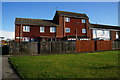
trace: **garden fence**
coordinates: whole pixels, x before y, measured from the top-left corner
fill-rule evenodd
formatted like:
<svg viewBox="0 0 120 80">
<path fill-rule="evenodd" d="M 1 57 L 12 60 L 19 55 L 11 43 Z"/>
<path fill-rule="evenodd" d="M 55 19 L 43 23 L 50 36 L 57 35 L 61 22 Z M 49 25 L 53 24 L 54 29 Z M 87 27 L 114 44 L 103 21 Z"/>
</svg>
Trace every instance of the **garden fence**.
<svg viewBox="0 0 120 80">
<path fill-rule="evenodd" d="M 38 42 L 10 42 L 9 46 L 8 50 L 9 48 L 9 53 L 12 54 L 30 54 L 34 55 L 35 54 L 50 53 L 54 54 L 55 53 L 67 53 L 82 52 L 86 52 L 101 51 L 116 50 L 120 50 L 120 41 L 92 41 L 94 40 L 83 41 L 77 40 L 79 41 L 54 41 L 52 42 L 48 41 L 42 42 L 44 41 Z"/>
</svg>

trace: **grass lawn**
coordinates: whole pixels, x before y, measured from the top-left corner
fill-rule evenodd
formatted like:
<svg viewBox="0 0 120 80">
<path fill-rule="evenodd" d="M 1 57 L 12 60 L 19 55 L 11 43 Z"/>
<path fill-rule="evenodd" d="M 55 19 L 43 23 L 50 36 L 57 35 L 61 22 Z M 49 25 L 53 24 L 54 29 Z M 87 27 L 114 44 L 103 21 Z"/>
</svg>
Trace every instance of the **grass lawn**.
<svg viewBox="0 0 120 80">
<path fill-rule="evenodd" d="M 14 57 L 10 57 L 10 60 L 14 67 L 17 71 L 20 76 L 20 77 L 25 78 L 114 78 L 118 77 L 118 55 L 119 51 L 106 51 L 104 52 L 86 53 L 76 54 L 72 54 L 56 55 L 38 56 L 24 56 Z"/>
</svg>

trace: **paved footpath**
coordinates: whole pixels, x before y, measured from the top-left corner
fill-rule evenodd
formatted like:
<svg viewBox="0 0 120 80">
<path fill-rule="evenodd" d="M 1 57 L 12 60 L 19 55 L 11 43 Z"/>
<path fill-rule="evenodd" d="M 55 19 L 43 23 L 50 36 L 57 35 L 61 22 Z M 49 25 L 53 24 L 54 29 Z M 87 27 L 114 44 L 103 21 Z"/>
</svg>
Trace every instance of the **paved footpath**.
<svg viewBox="0 0 120 80">
<path fill-rule="evenodd" d="M 0 80 L 2 79 L 2 56 L 0 54 Z"/>
<path fill-rule="evenodd" d="M 11 79 L 16 80 L 20 80 L 20 79 L 13 70 L 9 62 L 8 63 L 8 58 L 9 57 L 5 56 L 3 57 L 2 58 L 2 80 L 4 80 L 8 79 L 8 80 L 10 79 L 13 80 Z"/>
</svg>

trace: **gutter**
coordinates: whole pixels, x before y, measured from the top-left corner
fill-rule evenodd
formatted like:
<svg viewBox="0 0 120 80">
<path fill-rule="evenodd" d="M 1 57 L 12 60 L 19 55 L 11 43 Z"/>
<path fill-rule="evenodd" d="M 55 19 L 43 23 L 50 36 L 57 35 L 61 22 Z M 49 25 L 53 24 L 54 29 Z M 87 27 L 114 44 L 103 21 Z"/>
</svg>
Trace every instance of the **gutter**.
<svg viewBox="0 0 120 80">
<path fill-rule="evenodd" d="M 120 31 L 120 30 L 116 29 L 109 29 L 97 28 L 89 27 L 89 29 L 92 29 L 103 30 L 115 31 Z"/>
</svg>

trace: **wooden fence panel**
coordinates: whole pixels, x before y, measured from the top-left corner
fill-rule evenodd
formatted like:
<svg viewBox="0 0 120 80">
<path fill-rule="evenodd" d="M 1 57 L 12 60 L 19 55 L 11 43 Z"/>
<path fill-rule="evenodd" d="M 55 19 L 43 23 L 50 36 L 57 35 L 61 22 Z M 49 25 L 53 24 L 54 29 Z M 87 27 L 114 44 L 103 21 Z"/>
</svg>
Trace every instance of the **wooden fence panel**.
<svg viewBox="0 0 120 80">
<path fill-rule="evenodd" d="M 120 50 L 120 41 L 113 41 L 113 50 Z"/>
<path fill-rule="evenodd" d="M 96 43 L 95 47 L 95 51 L 103 51 L 112 50 L 112 41 L 95 41 L 95 45 Z"/>
<path fill-rule="evenodd" d="M 21 43 L 17 42 L 10 42 L 9 47 L 9 53 L 12 54 L 37 54 L 38 52 L 37 47 L 37 43 L 35 42 L 19 42 Z"/>
<path fill-rule="evenodd" d="M 75 52 L 75 41 L 55 41 L 49 42 L 51 41 L 42 42 L 41 40 L 40 45 L 40 53 L 58 53 L 62 52 L 60 53 L 64 52 L 62 53 L 69 52 Z"/>
<path fill-rule="evenodd" d="M 76 51 L 79 52 L 85 52 L 94 51 L 94 41 L 90 40 L 92 41 L 76 41 Z"/>
</svg>

